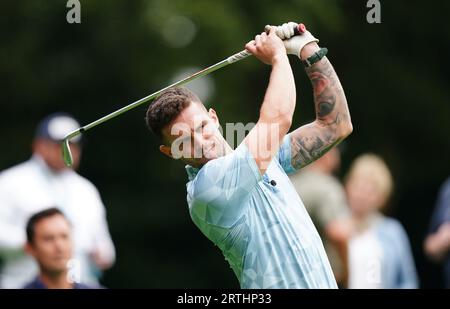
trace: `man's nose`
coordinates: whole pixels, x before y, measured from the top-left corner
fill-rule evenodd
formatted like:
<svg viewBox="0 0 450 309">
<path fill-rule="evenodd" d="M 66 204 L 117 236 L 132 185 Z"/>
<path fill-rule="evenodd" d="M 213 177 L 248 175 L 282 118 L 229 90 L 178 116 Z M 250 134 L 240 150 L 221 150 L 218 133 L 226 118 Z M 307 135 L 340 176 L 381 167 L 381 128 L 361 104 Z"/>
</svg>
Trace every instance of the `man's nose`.
<svg viewBox="0 0 450 309">
<path fill-rule="evenodd" d="M 194 143 L 198 145 L 199 144 L 201 145 L 203 143 L 204 139 L 203 132 L 200 130 L 196 130 L 198 131 L 194 132 Z"/>
<path fill-rule="evenodd" d="M 59 238 L 57 239 L 56 239 L 55 243 L 55 247 L 60 251 L 64 250 L 65 247 L 67 247 L 68 241 L 68 240 L 63 238 Z"/>
</svg>

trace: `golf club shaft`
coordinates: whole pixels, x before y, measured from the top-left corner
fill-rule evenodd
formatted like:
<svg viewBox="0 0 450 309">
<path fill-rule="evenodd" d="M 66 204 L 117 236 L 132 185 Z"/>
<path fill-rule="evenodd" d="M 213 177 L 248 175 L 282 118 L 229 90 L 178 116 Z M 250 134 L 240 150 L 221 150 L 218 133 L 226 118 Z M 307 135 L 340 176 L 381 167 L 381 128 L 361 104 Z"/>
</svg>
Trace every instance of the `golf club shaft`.
<svg viewBox="0 0 450 309">
<path fill-rule="evenodd" d="M 200 77 L 207 75 L 213 72 L 230 64 L 237 62 L 250 56 L 251 55 L 248 51 L 244 50 L 237 53 L 213 65 L 191 75 L 164 88 L 147 96 L 124 107 L 107 115 L 76 130 L 68 134 L 65 138 L 69 140 L 86 131 L 101 124 L 126 112 L 151 100 L 157 97 L 161 93 L 166 90 L 170 88 L 180 86 Z"/>
</svg>

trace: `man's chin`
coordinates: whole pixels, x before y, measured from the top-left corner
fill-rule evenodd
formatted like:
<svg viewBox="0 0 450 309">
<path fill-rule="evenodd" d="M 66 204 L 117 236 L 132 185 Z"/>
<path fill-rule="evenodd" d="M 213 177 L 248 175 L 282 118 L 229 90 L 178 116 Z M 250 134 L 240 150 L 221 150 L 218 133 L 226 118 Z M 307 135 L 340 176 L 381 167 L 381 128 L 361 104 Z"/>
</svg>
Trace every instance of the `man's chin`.
<svg viewBox="0 0 450 309">
<path fill-rule="evenodd" d="M 47 274 L 51 276 L 58 276 L 62 274 L 67 271 L 67 265 L 62 265 L 59 263 L 55 263 L 57 264 L 50 265 L 46 265 L 45 269 Z"/>
<path fill-rule="evenodd" d="M 198 168 L 204 165 L 208 162 L 212 160 L 216 159 L 216 157 L 202 157 L 204 158 L 194 159 L 189 159 L 183 158 L 184 163 L 185 163 L 194 167 Z"/>
</svg>

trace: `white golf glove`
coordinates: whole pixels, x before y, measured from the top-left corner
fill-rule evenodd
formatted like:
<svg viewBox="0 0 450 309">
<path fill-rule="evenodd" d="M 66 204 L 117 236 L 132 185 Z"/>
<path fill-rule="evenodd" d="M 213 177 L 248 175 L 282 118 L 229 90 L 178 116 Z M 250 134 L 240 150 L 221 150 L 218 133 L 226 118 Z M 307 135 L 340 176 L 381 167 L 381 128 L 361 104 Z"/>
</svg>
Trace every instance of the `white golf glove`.
<svg viewBox="0 0 450 309">
<path fill-rule="evenodd" d="M 283 23 L 281 26 L 276 26 L 276 33 L 278 37 L 283 40 L 287 53 L 288 54 L 296 55 L 300 58 L 301 51 L 306 44 L 313 42 L 319 42 L 319 40 L 314 37 L 310 32 L 306 30 L 305 32 L 299 35 L 294 36 L 294 29 L 299 25 L 294 22 Z M 270 24 L 265 27 L 266 30 L 270 29 Z"/>
</svg>

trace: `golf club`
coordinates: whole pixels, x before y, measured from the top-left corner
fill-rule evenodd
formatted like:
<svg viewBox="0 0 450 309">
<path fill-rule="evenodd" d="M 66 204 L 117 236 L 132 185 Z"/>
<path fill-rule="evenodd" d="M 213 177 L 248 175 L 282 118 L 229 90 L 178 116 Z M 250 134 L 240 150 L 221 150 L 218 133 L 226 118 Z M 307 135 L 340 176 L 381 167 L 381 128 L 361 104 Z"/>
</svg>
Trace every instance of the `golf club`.
<svg viewBox="0 0 450 309">
<path fill-rule="evenodd" d="M 128 105 L 101 118 L 75 130 L 66 135 L 62 143 L 62 153 L 65 164 L 69 167 L 73 164 L 73 159 L 69 143 L 71 139 L 99 125 L 124 113 L 149 101 L 155 98 L 164 91 L 170 88 L 180 86 L 200 77 L 207 75 L 230 64 L 237 62 L 250 56 L 251 55 L 247 50 L 243 50 L 215 64 L 189 76 L 166 87 L 143 98 Z M 306 30 L 305 25 L 300 23 L 294 30 L 294 35 L 298 35 L 304 33 Z"/>
</svg>

